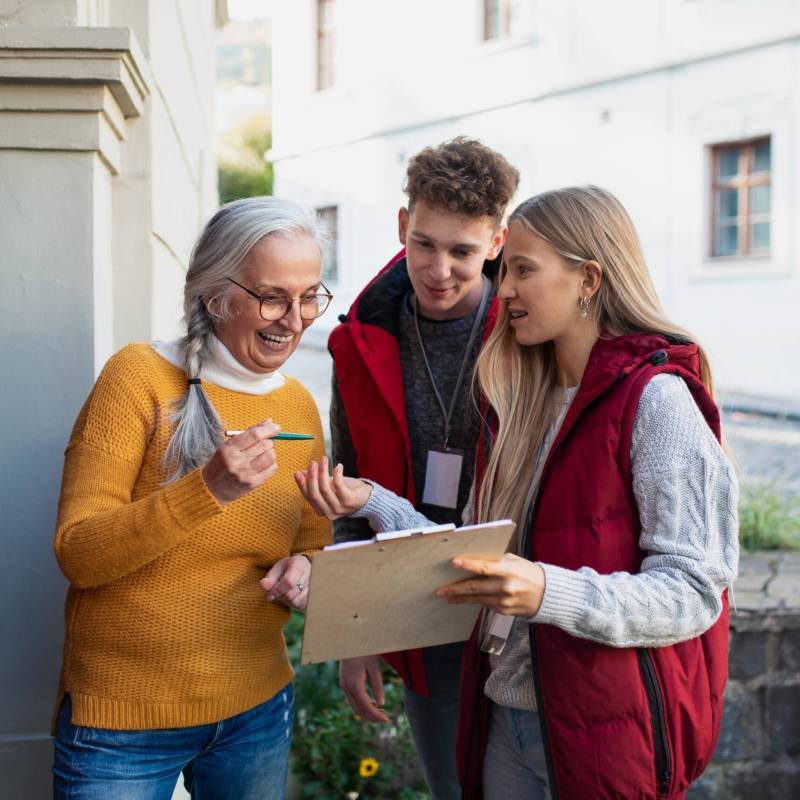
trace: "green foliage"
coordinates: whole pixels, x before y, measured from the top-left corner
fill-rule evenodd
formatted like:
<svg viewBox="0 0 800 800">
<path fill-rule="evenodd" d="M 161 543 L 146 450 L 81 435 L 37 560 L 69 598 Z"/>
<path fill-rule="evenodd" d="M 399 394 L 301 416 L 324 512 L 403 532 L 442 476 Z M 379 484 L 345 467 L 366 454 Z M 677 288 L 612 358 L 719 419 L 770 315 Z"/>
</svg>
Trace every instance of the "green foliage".
<svg viewBox="0 0 800 800">
<path fill-rule="evenodd" d="M 220 159 L 218 166 L 218 191 L 220 203 L 225 203 L 236 199 L 271 194 L 273 185 L 273 171 L 272 164 L 266 160 L 266 154 L 271 146 L 271 133 L 266 122 L 259 118 L 255 118 L 230 136 L 226 144 L 226 156 Z"/>
<path fill-rule="evenodd" d="M 379 725 L 357 720 L 338 686 L 338 663 L 332 662 L 299 667 L 303 620 L 302 614 L 293 613 L 285 632 L 290 657 L 297 670 L 295 681 L 296 710 L 293 737 L 293 770 L 302 785 L 302 797 L 318 800 L 339 800 L 350 797 L 401 800 L 421 800 L 428 796 L 416 768 L 415 756 L 408 723 L 404 710 L 401 684 L 396 675 L 387 670 L 384 676 L 386 695 L 385 711 L 393 722 L 387 725 Z M 369 777 L 361 774 L 370 765 L 363 762 L 373 758 L 378 764 L 377 771 Z"/>
<path fill-rule="evenodd" d="M 221 204 L 238 199 L 262 195 L 270 195 L 272 191 L 272 174 L 271 165 L 267 165 L 269 169 L 262 172 L 257 172 L 245 167 L 228 163 L 220 163 L 218 167 L 218 189 L 219 199 Z"/>
<path fill-rule="evenodd" d="M 749 551 L 760 550 L 785 550 L 800 549 L 800 498 L 780 492 L 773 487 L 767 486 L 753 486 L 743 490 L 739 508 L 739 538 L 742 548 Z"/>
</svg>

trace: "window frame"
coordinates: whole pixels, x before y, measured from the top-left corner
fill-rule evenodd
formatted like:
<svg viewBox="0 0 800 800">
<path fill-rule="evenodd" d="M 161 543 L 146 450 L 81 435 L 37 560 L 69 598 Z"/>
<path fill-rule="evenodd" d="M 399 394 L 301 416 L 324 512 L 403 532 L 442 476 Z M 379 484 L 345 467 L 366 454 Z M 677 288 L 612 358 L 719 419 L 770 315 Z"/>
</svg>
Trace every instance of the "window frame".
<svg viewBox="0 0 800 800">
<path fill-rule="evenodd" d="M 483 17 L 482 40 L 485 43 L 502 41 L 511 38 L 511 22 L 512 0 L 483 0 Z M 499 32 L 495 35 L 490 35 L 489 26 L 491 10 L 492 5 L 496 5 L 499 19 Z"/>
<path fill-rule="evenodd" d="M 335 84 L 335 25 L 334 20 L 336 0 L 316 0 L 316 91 L 321 92 L 331 89 Z M 323 11 L 327 6 L 327 17 Z"/>
<path fill-rule="evenodd" d="M 710 226 L 709 249 L 709 258 L 715 262 L 727 259 L 769 259 L 773 251 L 773 215 L 772 211 L 773 175 L 773 143 L 771 134 L 751 138 L 717 143 L 710 145 L 710 173 L 709 218 Z M 770 188 L 770 207 L 766 220 L 770 225 L 770 245 L 765 249 L 753 251 L 751 247 L 753 223 L 750 218 L 750 189 L 765 186 Z M 720 228 L 719 201 L 722 191 L 737 190 L 737 205 L 736 226 L 739 233 L 736 252 L 726 253 L 720 251 L 718 233 Z M 723 154 L 734 148 L 740 148 L 736 175 L 728 179 L 720 179 L 719 174 L 720 161 Z M 763 143 L 768 143 L 770 150 L 770 167 L 768 171 L 758 173 L 750 171 L 755 155 L 756 148 Z"/>
<path fill-rule="evenodd" d="M 339 231 L 339 205 L 335 203 L 331 203 L 316 207 L 316 212 L 322 224 L 328 240 L 323 257 L 322 279 L 332 286 L 336 286 L 340 282 L 338 253 Z M 325 216 L 326 212 L 332 212 L 334 224 L 331 228 L 327 226 Z M 334 268 L 326 274 L 325 270 L 330 263 Z"/>
</svg>

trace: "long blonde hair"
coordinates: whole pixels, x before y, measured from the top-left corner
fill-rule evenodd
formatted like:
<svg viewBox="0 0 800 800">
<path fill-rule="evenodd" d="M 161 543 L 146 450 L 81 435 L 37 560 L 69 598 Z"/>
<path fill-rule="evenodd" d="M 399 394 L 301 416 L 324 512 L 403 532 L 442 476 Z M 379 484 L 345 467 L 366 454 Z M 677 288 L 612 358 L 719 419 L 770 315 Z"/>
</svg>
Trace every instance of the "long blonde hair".
<svg viewBox="0 0 800 800">
<path fill-rule="evenodd" d="M 667 318 L 653 286 L 633 223 L 620 202 L 607 191 L 593 185 L 548 191 L 524 201 L 510 214 L 509 225 L 521 224 L 543 239 L 576 270 L 589 259 L 600 263 L 603 278 L 593 302 L 596 327 L 602 334 L 619 335 L 637 332 L 694 338 Z M 552 341 L 530 346 L 519 345 L 509 324 L 508 312 L 504 308 L 478 359 L 476 369 L 478 383 L 498 422 L 496 433 L 479 494 L 476 518 L 482 521 L 509 517 L 520 524 L 538 449 L 557 412 L 559 392 L 556 360 Z M 700 347 L 700 377 L 711 394 L 712 379 L 707 357 Z M 578 305 L 576 296 L 576 325 L 578 321 Z"/>
</svg>

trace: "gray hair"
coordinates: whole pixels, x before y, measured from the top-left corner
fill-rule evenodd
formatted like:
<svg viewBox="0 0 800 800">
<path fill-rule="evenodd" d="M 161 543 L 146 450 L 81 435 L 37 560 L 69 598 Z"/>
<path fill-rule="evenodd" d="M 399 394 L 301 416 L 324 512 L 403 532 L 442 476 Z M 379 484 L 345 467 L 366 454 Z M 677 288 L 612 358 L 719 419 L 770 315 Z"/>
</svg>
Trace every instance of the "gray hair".
<svg viewBox="0 0 800 800">
<path fill-rule="evenodd" d="M 175 428 L 164 455 L 164 462 L 170 473 L 165 483 L 170 483 L 204 465 L 223 440 L 223 425 L 199 379 L 202 362 L 208 356 L 210 343 L 217 323 L 232 316 L 230 303 L 235 287 L 227 280 L 228 276 L 236 278 L 243 270 L 249 253 L 264 237 L 272 235 L 307 235 L 314 239 L 322 250 L 327 242 L 315 212 L 293 202 L 268 196 L 260 196 L 231 202 L 219 209 L 205 226 L 192 251 L 184 289 L 184 317 L 187 334 L 179 341 L 189 382 L 186 393 L 176 401 L 169 419 Z"/>
</svg>

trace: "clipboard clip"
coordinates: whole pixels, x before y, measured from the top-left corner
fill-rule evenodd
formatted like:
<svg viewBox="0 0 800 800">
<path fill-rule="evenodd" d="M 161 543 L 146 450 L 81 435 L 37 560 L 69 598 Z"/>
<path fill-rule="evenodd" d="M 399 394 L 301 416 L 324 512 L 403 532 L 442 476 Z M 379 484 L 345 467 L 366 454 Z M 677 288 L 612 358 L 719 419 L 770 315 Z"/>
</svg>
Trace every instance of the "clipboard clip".
<svg viewBox="0 0 800 800">
<path fill-rule="evenodd" d="M 374 538 L 378 542 L 403 538 L 407 538 L 428 535 L 426 534 L 454 531 L 456 526 L 452 523 L 447 524 L 437 525 L 421 528 L 414 528 L 381 533 L 377 533 Z"/>
</svg>

